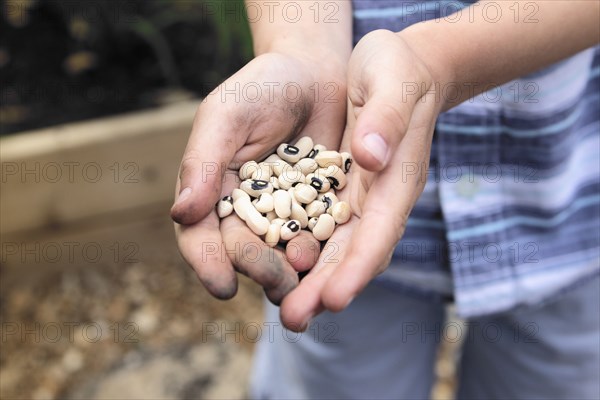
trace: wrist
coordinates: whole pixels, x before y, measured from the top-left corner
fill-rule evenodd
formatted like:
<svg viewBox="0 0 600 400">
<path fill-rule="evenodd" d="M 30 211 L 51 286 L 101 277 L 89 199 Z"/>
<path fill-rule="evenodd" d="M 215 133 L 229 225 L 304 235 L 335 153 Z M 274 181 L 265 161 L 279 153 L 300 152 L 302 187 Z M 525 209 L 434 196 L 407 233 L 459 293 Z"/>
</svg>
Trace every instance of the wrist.
<svg viewBox="0 0 600 400">
<path fill-rule="evenodd" d="M 415 54 L 422 62 L 427 69 L 433 82 L 433 90 L 439 91 L 436 97 L 440 99 L 440 110 L 446 110 L 457 104 L 453 100 L 458 98 L 457 74 L 452 57 L 447 50 L 448 46 L 445 43 L 446 38 L 425 22 L 413 25 L 402 31 L 397 33 L 407 44 Z"/>
</svg>

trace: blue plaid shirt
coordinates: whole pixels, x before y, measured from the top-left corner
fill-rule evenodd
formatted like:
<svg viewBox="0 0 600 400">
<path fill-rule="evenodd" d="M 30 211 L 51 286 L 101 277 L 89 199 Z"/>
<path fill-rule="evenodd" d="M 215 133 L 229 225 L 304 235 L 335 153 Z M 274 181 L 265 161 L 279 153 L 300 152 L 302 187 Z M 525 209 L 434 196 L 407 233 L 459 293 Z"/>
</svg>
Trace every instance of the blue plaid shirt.
<svg viewBox="0 0 600 400">
<path fill-rule="evenodd" d="M 589 49 L 559 63 L 486 92 L 440 115 L 434 136 L 428 183 L 410 217 L 405 235 L 396 248 L 391 266 L 376 281 L 382 284 L 400 289 L 454 300 L 459 316 L 470 317 L 505 311 L 525 304 L 537 304 L 549 299 L 600 272 L 600 47 Z M 467 18 L 455 13 L 468 3 L 455 1 L 354 0 L 354 42 L 370 31 L 381 28 L 399 31 L 416 22 L 439 17 Z"/>
</svg>

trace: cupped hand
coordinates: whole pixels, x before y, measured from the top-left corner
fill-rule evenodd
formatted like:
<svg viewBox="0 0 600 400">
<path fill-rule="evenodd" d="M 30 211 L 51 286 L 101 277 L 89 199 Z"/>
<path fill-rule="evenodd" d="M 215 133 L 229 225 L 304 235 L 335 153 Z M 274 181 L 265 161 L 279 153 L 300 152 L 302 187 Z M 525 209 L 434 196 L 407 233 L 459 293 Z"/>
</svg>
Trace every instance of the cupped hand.
<svg viewBox="0 0 600 400">
<path fill-rule="evenodd" d="M 365 36 L 354 49 L 349 65 L 348 78 L 349 107 L 347 124 L 341 151 L 350 149 L 356 162 L 348 174 L 348 184 L 339 194 L 340 199 L 348 201 L 354 214 L 348 223 L 338 227 L 325 246 L 314 268 L 283 301 L 280 311 L 283 324 L 291 330 L 304 330 L 311 318 L 324 310 L 341 311 L 361 292 L 370 281 L 388 266 L 394 247 L 402 236 L 411 210 L 424 188 L 435 122 L 443 104 L 435 96 L 435 80 L 429 68 L 420 57 L 400 35 L 387 31 L 375 31 Z"/>
<path fill-rule="evenodd" d="M 176 187 L 176 199 L 171 211 L 172 219 L 177 223 L 175 227 L 179 249 L 186 262 L 193 268 L 208 291 L 217 298 L 225 299 L 233 297 L 237 290 L 236 270 L 250 277 L 263 286 L 269 299 L 276 304 L 298 284 L 297 270 L 304 270 L 318 258 L 319 245 L 310 234 L 303 234 L 288 243 L 287 251 L 293 253 L 293 257 L 286 257 L 284 251 L 270 248 L 259 238 L 235 215 L 220 221 L 214 209 L 215 205 L 220 198 L 231 193 L 239 184 L 238 169 L 244 162 L 262 159 L 273 152 L 280 143 L 293 143 L 299 136 L 309 136 L 330 148 L 338 148 L 345 123 L 346 103 L 345 65 L 330 58 L 328 62 L 300 53 L 290 54 L 268 53 L 257 57 L 213 91 L 199 107 L 181 164 Z"/>
</svg>

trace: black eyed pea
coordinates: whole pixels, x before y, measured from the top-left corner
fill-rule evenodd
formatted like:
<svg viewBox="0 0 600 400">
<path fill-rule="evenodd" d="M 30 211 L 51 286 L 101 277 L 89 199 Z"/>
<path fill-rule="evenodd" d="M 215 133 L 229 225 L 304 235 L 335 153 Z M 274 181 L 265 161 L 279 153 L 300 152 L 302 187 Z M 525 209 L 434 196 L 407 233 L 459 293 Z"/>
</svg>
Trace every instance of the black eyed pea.
<svg viewBox="0 0 600 400">
<path fill-rule="evenodd" d="M 278 216 L 274 210 L 266 213 L 264 213 L 264 215 L 272 224 L 272 221 L 278 218 Z"/>
<path fill-rule="evenodd" d="M 296 183 L 305 181 L 305 176 L 299 168 L 289 166 L 284 168 L 278 178 L 279 185 L 280 189 L 286 190 L 293 186 Z"/>
<path fill-rule="evenodd" d="M 306 212 L 309 218 L 318 217 L 322 214 L 326 212 L 328 207 L 327 203 L 319 200 L 315 200 L 306 206 Z"/>
<path fill-rule="evenodd" d="M 260 180 L 269 181 L 272 175 L 273 176 L 274 174 L 273 169 L 273 165 L 269 164 L 269 163 L 262 162 L 258 164 L 258 168 L 252 175 L 251 179 L 256 180 Z"/>
<path fill-rule="evenodd" d="M 275 212 L 279 218 L 289 218 L 291 214 L 291 210 L 292 200 L 289 193 L 285 190 L 279 190 L 273 192 L 274 208 Z"/>
<path fill-rule="evenodd" d="M 290 220 L 288 218 L 282 219 L 284 218 L 277 218 L 273 220 L 272 219 L 271 224 L 276 224 L 280 226 L 280 227 L 282 226 Z"/>
<path fill-rule="evenodd" d="M 312 138 L 311 138 L 307 136 L 300 138 L 294 145 L 295 147 L 299 149 L 299 154 L 301 159 L 306 157 L 310 153 L 313 148 L 314 143 L 313 142 Z"/>
<path fill-rule="evenodd" d="M 251 209 L 258 213 L 252 204 L 249 196 L 246 193 L 246 196 L 240 196 L 236 199 L 232 196 L 234 198 L 233 205 L 234 210 L 238 217 L 244 221 L 247 219 L 248 210 Z"/>
<path fill-rule="evenodd" d="M 267 193 L 273 193 L 273 187 L 268 180 L 258 180 L 250 179 L 244 181 L 240 183 L 240 188 L 251 196 L 257 198 L 260 194 Z"/>
<path fill-rule="evenodd" d="M 265 235 L 265 243 L 270 247 L 274 247 L 278 244 L 280 239 L 281 225 L 273 223 L 271 223 Z"/>
<path fill-rule="evenodd" d="M 276 154 L 269 157 L 264 161 L 263 162 L 264 164 L 269 166 L 271 170 L 271 175 L 277 177 L 281 174 L 284 169 L 291 167 L 288 163 L 280 158 Z"/>
<path fill-rule="evenodd" d="M 340 167 L 342 166 L 342 158 L 341 154 L 335 151 L 320 151 L 315 157 L 315 162 L 316 160 L 320 167 L 325 168 L 334 165 Z"/>
<path fill-rule="evenodd" d="M 304 157 L 300 153 L 300 149 L 295 146 L 287 144 L 281 144 L 277 149 L 277 154 L 280 158 L 288 163 L 294 164 Z"/>
<path fill-rule="evenodd" d="M 294 196 L 296 200 L 300 203 L 304 204 L 308 204 L 315 200 L 318 195 L 317 190 L 313 187 L 309 185 L 301 183 L 296 186 L 294 192 Z"/>
<path fill-rule="evenodd" d="M 276 176 L 272 176 L 269 180 L 274 189 L 275 190 L 279 189 L 279 182 L 277 177 Z"/>
<path fill-rule="evenodd" d="M 244 180 L 252 178 L 253 174 L 255 174 L 259 169 L 258 163 L 254 161 L 248 161 L 242 165 L 239 171 L 239 176 L 241 180 Z"/>
<path fill-rule="evenodd" d="M 250 196 L 244 191 L 238 188 L 237 188 L 233 190 L 231 196 L 234 202 L 240 198 L 243 197 L 248 198 L 248 200 L 250 200 Z"/>
<path fill-rule="evenodd" d="M 328 214 L 332 216 L 336 224 L 342 224 L 347 223 L 351 216 L 351 210 L 349 204 L 343 201 L 340 201 L 334 205 L 328 210 Z"/>
<path fill-rule="evenodd" d="M 335 222 L 332 216 L 328 214 L 323 214 L 318 217 L 318 220 L 312 231 L 313 235 L 317 240 L 322 241 L 329 239 L 333 233 L 335 228 Z"/>
<path fill-rule="evenodd" d="M 247 225 L 256 235 L 261 236 L 266 234 L 270 225 L 269 220 L 261 215 L 255 208 L 251 206 L 250 208 L 246 209 L 246 219 L 245 221 Z"/>
<path fill-rule="evenodd" d="M 319 152 L 327 150 L 325 146 L 323 145 L 318 144 L 316 145 L 315 145 L 307 157 L 309 158 L 313 158 L 314 159 Z"/>
<path fill-rule="evenodd" d="M 331 165 L 324 170 L 326 171 L 321 172 L 323 169 L 316 170 L 321 173 L 324 173 L 327 178 L 331 183 L 331 187 L 337 190 L 344 188 L 347 182 L 347 179 L 345 174 L 340 167 L 335 165 Z"/>
<path fill-rule="evenodd" d="M 326 177 L 322 177 L 313 173 L 312 173 L 306 176 L 306 183 L 315 188 L 319 193 L 323 193 L 327 192 L 331 188 L 331 184 L 327 178 Z"/>
<path fill-rule="evenodd" d="M 288 241 L 298 235 L 301 229 L 300 222 L 295 220 L 291 220 L 287 222 L 281 227 L 280 236 L 281 241 Z"/>
<path fill-rule="evenodd" d="M 311 219 L 310 217 L 307 227 L 310 231 L 313 231 L 314 227 L 317 223 L 318 222 L 318 218 L 316 217 L 312 217 Z"/>
<path fill-rule="evenodd" d="M 300 204 L 296 203 L 292 203 L 291 219 L 296 220 L 299 222 L 302 229 L 306 228 L 308 224 L 308 216 L 305 210 Z"/>
<path fill-rule="evenodd" d="M 261 213 L 267 213 L 274 210 L 274 201 L 273 196 L 269 193 L 261 193 L 258 198 L 252 202 L 256 209 Z"/>
<path fill-rule="evenodd" d="M 317 162 L 313 159 L 309 158 L 304 158 L 300 160 L 293 166 L 300 169 L 304 175 L 308 175 L 308 174 L 312 173 L 319 167 Z"/>
<path fill-rule="evenodd" d="M 230 215 L 233 211 L 233 198 L 230 196 L 224 196 L 217 204 L 217 213 L 220 218 L 224 218 Z"/>
<path fill-rule="evenodd" d="M 335 194 L 331 191 L 330 191 L 319 196 L 318 199 L 326 204 L 326 208 L 328 209 L 339 201 L 339 200 Z"/>
<path fill-rule="evenodd" d="M 353 162 L 353 160 L 351 154 L 347 152 L 343 152 L 341 153 L 342 159 L 342 168 L 345 173 L 348 173 L 350 169 Z"/>
<path fill-rule="evenodd" d="M 292 187 L 287 190 L 288 194 L 289 193 L 291 200 L 292 203 L 298 203 L 298 202 L 295 197 L 295 187 Z"/>
</svg>

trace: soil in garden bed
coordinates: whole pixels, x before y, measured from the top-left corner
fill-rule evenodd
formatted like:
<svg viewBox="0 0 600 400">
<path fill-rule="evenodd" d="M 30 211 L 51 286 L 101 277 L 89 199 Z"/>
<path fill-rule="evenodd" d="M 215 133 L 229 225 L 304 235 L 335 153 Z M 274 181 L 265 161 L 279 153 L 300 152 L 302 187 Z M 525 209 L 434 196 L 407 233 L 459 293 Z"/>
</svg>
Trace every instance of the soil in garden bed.
<svg viewBox="0 0 600 400">
<path fill-rule="evenodd" d="M 180 99 L 205 95 L 225 78 L 245 64 L 251 56 L 251 41 L 243 13 L 242 0 L 219 2 L 209 0 L 195 1 L 127 0 L 97 0 L 93 1 L 6 1 L 1 3 L 2 13 L 0 20 L 0 78 L 2 82 L 0 112 L 0 134 L 6 134 L 80 120 L 152 107 Z M 222 7 L 227 7 L 228 13 L 223 12 Z"/>
</svg>

